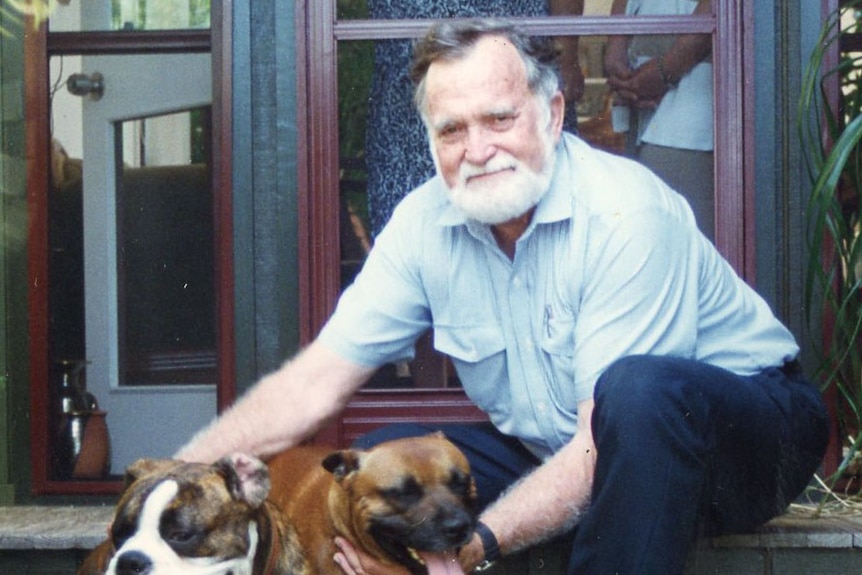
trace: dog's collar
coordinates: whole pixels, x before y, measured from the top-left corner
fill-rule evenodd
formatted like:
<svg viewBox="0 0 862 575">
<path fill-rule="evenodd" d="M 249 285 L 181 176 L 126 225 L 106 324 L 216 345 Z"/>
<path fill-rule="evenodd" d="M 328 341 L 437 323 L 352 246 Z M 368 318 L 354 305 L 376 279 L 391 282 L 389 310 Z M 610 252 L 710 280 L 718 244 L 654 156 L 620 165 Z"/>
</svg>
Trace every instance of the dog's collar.
<svg viewBox="0 0 862 575">
<path fill-rule="evenodd" d="M 263 569 L 260 575 L 274 575 L 279 554 L 279 543 L 281 540 L 281 536 L 278 525 L 274 519 L 269 505 L 265 502 L 262 507 L 265 520 L 268 524 L 267 528 L 269 532 L 270 543 Z"/>
</svg>

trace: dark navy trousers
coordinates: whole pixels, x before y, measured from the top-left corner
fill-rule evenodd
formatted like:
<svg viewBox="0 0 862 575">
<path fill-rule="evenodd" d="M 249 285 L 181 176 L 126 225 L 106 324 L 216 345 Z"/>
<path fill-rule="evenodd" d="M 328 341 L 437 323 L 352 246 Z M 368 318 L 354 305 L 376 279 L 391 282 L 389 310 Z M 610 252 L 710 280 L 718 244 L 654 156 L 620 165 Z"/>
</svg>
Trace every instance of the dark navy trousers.
<svg viewBox="0 0 862 575">
<path fill-rule="evenodd" d="M 597 382 L 592 427 L 598 455 L 590 506 L 568 540 L 573 542 L 569 571 L 573 575 L 682 575 L 687 553 L 697 536 L 745 532 L 777 515 L 802 492 L 821 461 L 828 439 L 828 417 L 818 389 L 792 364 L 745 377 L 693 360 L 655 356 L 630 356 L 611 365 Z M 427 426 L 415 424 L 400 424 L 382 428 L 359 439 L 356 446 L 367 447 L 391 438 L 420 435 L 439 428 L 464 451 L 470 461 L 482 507 L 496 499 L 503 490 L 540 463 L 518 440 L 500 434 L 490 424 Z"/>
</svg>

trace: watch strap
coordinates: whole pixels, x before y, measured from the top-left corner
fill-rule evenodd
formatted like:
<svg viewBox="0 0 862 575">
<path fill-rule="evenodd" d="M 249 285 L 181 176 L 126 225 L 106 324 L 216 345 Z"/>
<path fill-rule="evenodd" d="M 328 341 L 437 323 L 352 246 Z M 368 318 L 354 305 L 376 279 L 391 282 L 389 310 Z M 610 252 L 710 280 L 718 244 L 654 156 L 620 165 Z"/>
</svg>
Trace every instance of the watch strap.
<svg viewBox="0 0 862 575">
<path fill-rule="evenodd" d="M 479 536 L 483 546 L 484 554 L 484 558 L 486 562 L 494 562 L 500 559 L 502 555 L 501 554 L 498 542 L 494 534 L 487 525 L 480 521 L 475 525 L 475 531 Z"/>
</svg>

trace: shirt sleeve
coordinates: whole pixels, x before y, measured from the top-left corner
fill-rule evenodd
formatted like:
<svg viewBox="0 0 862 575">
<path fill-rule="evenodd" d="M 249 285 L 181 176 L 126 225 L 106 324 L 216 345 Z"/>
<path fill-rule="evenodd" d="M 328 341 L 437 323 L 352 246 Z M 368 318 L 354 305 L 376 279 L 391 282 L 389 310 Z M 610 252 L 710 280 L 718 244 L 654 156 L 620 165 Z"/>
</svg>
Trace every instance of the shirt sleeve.
<svg viewBox="0 0 862 575">
<path fill-rule="evenodd" d="M 582 392 L 591 391 L 602 372 L 616 359 L 636 354 L 658 354 L 691 358 L 695 355 L 698 316 L 697 248 L 697 230 L 660 209 L 650 208 L 615 218 L 609 218 L 591 241 L 596 247 L 584 270 L 585 283 L 582 291 L 575 331 L 575 386 Z"/>
<path fill-rule="evenodd" d="M 410 216 L 397 209 L 390 222 L 378 237 L 355 281 L 342 293 L 334 313 L 322 330 L 319 338 L 342 357 L 363 365 L 376 366 L 413 358 L 415 340 L 431 326 L 427 300 L 420 279 L 418 264 L 421 243 L 415 229 L 420 226 L 415 222 L 411 235 Z"/>
</svg>

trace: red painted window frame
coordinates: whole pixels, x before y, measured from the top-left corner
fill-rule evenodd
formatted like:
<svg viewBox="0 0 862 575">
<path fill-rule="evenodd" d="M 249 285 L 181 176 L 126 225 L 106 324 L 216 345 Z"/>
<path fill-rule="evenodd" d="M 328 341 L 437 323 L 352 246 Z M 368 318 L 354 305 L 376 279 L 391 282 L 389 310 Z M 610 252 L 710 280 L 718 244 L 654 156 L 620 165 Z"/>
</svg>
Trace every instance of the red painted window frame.
<svg viewBox="0 0 862 575">
<path fill-rule="evenodd" d="M 58 494 L 110 494 L 120 492 L 122 481 L 103 480 L 60 481 L 51 478 L 50 461 L 52 438 L 48 437 L 50 410 L 48 327 L 48 247 L 47 202 L 50 148 L 49 58 L 53 56 L 67 54 L 128 54 L 210 52 L 212 58 L 213 74 L 213 156 L 218 159 L 213 168 L 213 179 L 216 245 L 217 367 L 217 403 L 220 410 L 230 405 L 235 398 L 234 284 L 233 279 L 232 135 L 230 123 L 232 100 L 232 64 L 231 51 L 232 17 L 231 0 L 213 0 L 212 5 L 212 29 L 162 32 L 65 32 L 49 33 L 46 22 L 25 36 L 25 80 L 28 231 L 28 304 L 30 355 L 31 490 L 35 495 Z"/>
</svg>

